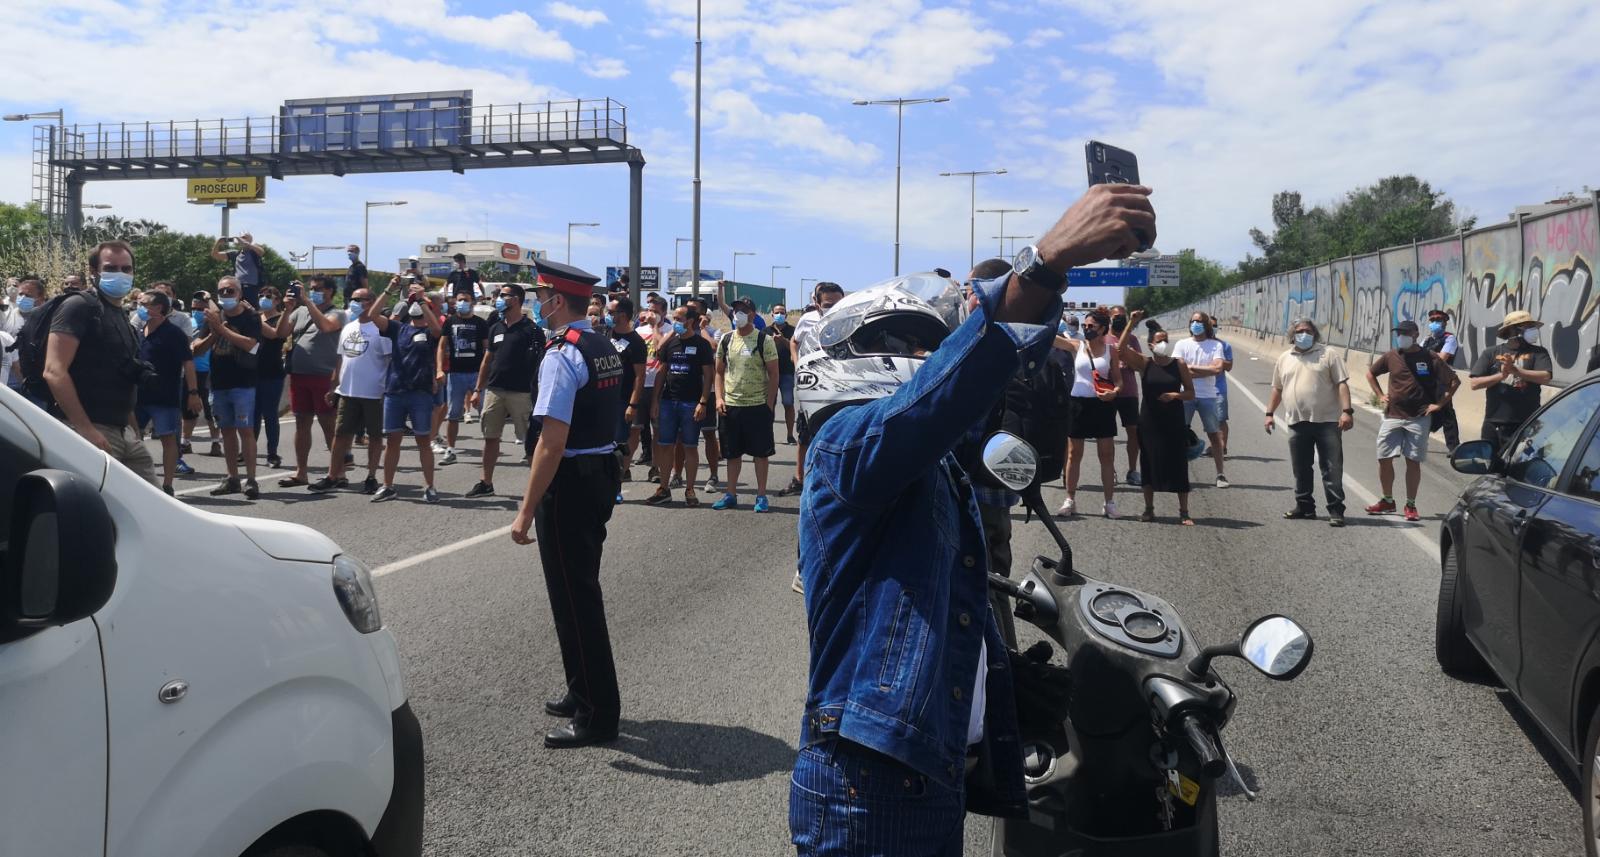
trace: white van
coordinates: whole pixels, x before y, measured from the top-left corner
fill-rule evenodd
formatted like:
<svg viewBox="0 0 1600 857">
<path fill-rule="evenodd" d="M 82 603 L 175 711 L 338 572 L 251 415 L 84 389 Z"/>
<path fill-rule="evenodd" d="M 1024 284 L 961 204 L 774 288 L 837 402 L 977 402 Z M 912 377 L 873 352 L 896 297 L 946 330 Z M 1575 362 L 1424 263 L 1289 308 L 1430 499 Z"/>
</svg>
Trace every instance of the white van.
<svg viewBox="0 0 1600 857">
<path fill-rule="evenodd" d="M 396 641 L 382 624 L 367 569 L 326 537 L 303 526 L 212 514 L 167 497 L 11 390 L 0 385 L 0 855 L 143 857 L 420 855 L 423 802 L 423 743 L 402 682 Z"/>
</svg>

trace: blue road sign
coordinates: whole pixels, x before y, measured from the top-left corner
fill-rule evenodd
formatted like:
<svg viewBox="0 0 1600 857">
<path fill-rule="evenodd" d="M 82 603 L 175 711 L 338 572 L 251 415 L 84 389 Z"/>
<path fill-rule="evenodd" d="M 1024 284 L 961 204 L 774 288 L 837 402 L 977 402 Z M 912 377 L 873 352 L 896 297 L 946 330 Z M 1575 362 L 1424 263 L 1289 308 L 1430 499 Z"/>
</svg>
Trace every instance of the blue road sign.
<svg viewBox="0 0 1600 857">
<path fill-rule="evenodd" d="M 1149 271 L 1145 268 L 1071 268 L 1067 274 L 1067 281 L 1069 286 L 1143 287 L 1149 285 Z"/>
</svg>

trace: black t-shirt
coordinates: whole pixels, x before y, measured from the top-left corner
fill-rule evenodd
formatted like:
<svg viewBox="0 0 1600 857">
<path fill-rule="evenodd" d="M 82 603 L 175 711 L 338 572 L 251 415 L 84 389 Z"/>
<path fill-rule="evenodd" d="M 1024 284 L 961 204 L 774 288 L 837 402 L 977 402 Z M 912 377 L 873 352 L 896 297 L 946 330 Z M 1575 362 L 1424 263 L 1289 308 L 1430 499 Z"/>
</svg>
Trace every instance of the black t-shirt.
<svg viewBox="0 0 1600 857">
<path fill-rule="evenodd" d="M 139 350 L 139 357 L 154 367 L 158 379 L 138 390 L 138 405 L 146 407 L 176 407 L 181 403 L 184 386 L 184 364 L 192 361 L 189 338 L 171 322 L 166 322 L 144 335 Z"/>
<path fill-rule="evenodd" d="M 636 377 L 636 365 L 645 363 L 648 355 L 648 348 L 642 337 L 636 331 L 630 330 L 627 334 L 613 334 L 611 340 L 618 353 L 622 355 L 623 365 L 623 380 L 621 385 L 620 394 L 625 406 L 631 401 Z"/>
<path fill-rule="evenodd" d="M 368 274 L 367 267 L 361 261 L 352 261 L 349 267 L 344 285 L 343 294 L 347 306 L 353 292 L 367 285 Z"/>
<path fill-rule="evenodd" d="M 524 315 L 514 324 L 507 326 L 504 321 L 495 323 L 489 330 L 488 350 L 490 366 L 485 387 L 518 392 L 531 391 L 546 344 L 545 332 Z"/>
<path fill-rule="evenodd" d="M 1542 387 L 1513 379 L 1516 383 L 1498 383 L 1486 389 L 1485 422 L 1519 424 L 1528 418 L 1539 407 Z M 1524 343 L 1518 348 L 1512 349 L 1504 342 L 1481 353 L 1469 373 L 1470 377 L 1483 377 L 1498 374 L 1501 370 L 1500 355 L 1514 355 L 1519 368 L 1532 371 L 1553 371 L 1553 365 L 1549 352 L 1544 347 Z"/>
<path fill-rule="evenodd" d="M 258 353 L 258 377 L 262 379 L 281 378 L 285 376 L 284 359 L 284 340 L 269 338 L 264 335 L 257 335 L 261 344 Z M 262 331 L 270 330 L 276 327 L 279 317 L 278 313 L 270 317 L 262 319 Z"/>
<path fill-rule="evenodd" d="M 676 339 L 667 350 L 657 352 L 666 378 L 661 394 L 663 399 L 684 402 L 696 402 L 702 399 L 704 392 L 704 378 L 703 367 L 713 364 L 715 347 L 699 336 L 689 336 Z"/>
<path fill-rule="evenodd" d="M 106 304 L 95 288 L 83 293 L 85 297 L 69 299 L 60 304 L 51 320 L 50 332 L 69 335 L 77 339 L 78 347 L 69 372 L 81 404 L 91 422 L 118 426 L 127 425 L 136 401 L 136 374 L 131 370 L 138 351 L 137 337 L 120 308 Z"/>
<path fill-rule="evenodd" d="M 449 369 L 451 373 L 478 373 L 484 354 L 490 326 L 488 322 L 474 315 L 464 318 L 458 315 L 452 315 L 445 324 L 445 333 L 449 340 Z"/>
<path fill-rule="evenodd" d="M 426 326 L 418 327 L 408 323 L 390 322 L 383 334 L 394 342 L 394 353 L 387 370 L 385 386 L 385 393 L 398 393 L 414 391 L 432 392 L 437 365 L 436 360 L 439 336 L 432 333 Z"/>
<path fill-rule="evenodd" d="M 225 337 L 217 335 L 212 346 L 210 385 L 213 390 L 220 390 L 254 388 L 260 375 L 258 368 L 264 346 L 258 347 L 254 357 L 245 356 Z M 223 313 L 224 324 L 234 331 L 252 340 L 260 340 L 261 317 L 247 308 L 233 317 Z"/>
<path fill-rule="evenodd" d="M 768 325 L 768 331 L 780 334 L 786 341 L 777 349 L 779 358 L 779 375 L 796 373 L 791 352 L 788 344 L 793 338 L 795 331 L 794 326 L 786 322 Z"/>
<path fill-rule="evenodd" d="M 468 269 L 463 271 L 459 270 L 452 270 L 447 277 L 448 293 L 452 296 L 462 291 L 470 292 L 475 299 L 480 293 L 481 276 L 477 270 Z"/>
</svg>

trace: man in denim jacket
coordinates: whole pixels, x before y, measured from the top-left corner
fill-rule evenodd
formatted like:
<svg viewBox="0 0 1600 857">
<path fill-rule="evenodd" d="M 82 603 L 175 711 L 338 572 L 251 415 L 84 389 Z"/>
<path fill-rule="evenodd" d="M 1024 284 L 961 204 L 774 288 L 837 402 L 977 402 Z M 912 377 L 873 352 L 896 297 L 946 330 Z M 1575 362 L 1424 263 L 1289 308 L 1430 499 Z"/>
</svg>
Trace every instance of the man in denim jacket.
<svg viewBox="0 0 1600 857">
<path fill-rule="evenodd" d="M 960 855 L 965 811 L 1014 816 L 1026 808 L 1009 661 L 988 603 L 985 547 L 972 485 L 951 450 L 986 415 L 1019 365 L 1044 361 L 1055 334 L 1067 268 L 1127 255 L 1155 237 L 1155 216 L 1145 187 L 1097 184 L 1073 205 L 1039 243 L 1018 256 L 1038 258 L 1040 267 L 975 284 L 976 307 L 892 396 L 841 409 L 816 430 L 811 444 L 799 528 L 811 653 L 800 753 L 791 785 L 790 832 L 800 855 Z"/>
</svg>

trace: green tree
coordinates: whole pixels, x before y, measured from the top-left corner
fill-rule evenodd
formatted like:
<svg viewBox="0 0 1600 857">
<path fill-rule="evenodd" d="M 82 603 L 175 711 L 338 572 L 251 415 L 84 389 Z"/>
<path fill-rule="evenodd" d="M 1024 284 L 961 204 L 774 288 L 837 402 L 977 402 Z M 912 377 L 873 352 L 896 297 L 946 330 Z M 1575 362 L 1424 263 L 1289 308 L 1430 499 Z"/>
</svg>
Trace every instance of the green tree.
<svg viewBox="0 0 1600 857">
<path fill-rule="evenodd" d="M 1241 280 L 1239 273 L 1225 268 L 1221 263 L 1199 256 L 1193 248 L 1187 248 L 1179 251 L 1180 286 L 1174 287 L 1129 289 L 1126 303 L 1129 309 L 1142 309 L 1153 315 L 1177 308 L 1228 288 Z"/>
<path fill-rule="evenodd" d="M 24 249 L 48 237 L 48 220 L 36 204 L 18 205 L 0 202 L 0 276 L 10 277 L 27 274 L 40 275 L 39 271 L 29 270 Z"/>
</svg>

